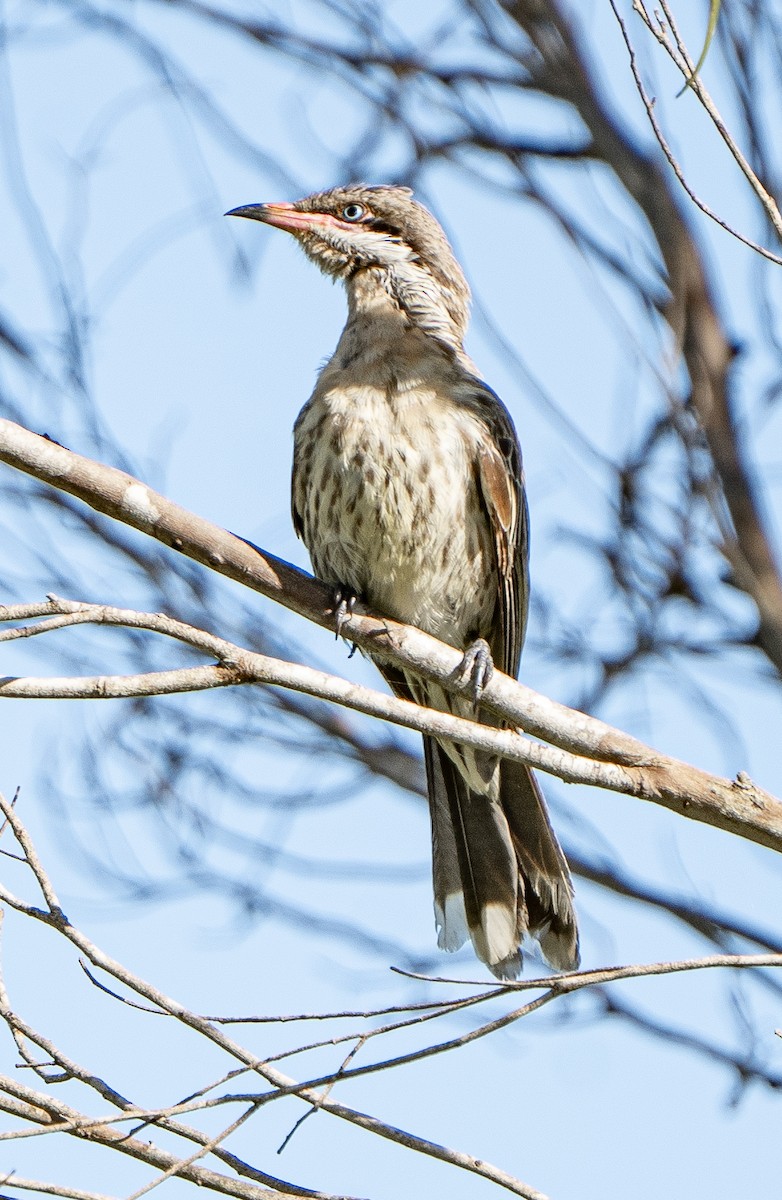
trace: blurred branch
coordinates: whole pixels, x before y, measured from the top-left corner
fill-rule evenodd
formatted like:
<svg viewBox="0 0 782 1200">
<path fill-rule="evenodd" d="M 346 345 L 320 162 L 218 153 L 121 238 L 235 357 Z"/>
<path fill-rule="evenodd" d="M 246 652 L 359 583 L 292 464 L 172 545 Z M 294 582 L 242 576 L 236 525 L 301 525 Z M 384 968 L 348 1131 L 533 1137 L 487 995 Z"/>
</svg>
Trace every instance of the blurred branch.
<svg viewBox="0 0 782 1200">
<path fill-rule="evenodd" d="M 768 1069 L 768 1063 L 759 1056 L 726 1049 L 700 1035 L 682 1029 L 653 1017 L 621 999 L 613 991 L 605 990 L 601 996 L 601 1011 L 605 1016 L 618 1018 L 657 1038 L 668 1047 L 677 1046 L 696 1052 L 707 1060 L 732 1072 L 742 1087 L 751 1081 L 760 1082 L 773 1091 L 782 1091 L 782 1074 Z"/>
<path fill-rule="evenodd" d="M 592 783 L 659 803 L 690 818 L 700 820 L 777 849 L 782 849 L 782 804 L 741 775 L 732 783 L 655 752 L 639 741 L 599 721 L 555 703 L 496 671 L 485 690 L 482 702 L 514 726 L 524 728 L 560 748 L 552 751 L 508 730 L 496 730 L 445 714 L 430 712 L 424 718 L 410 702 L 366 695 L 368 690 L 294 664 L 281 665 L 264 656 L 256 658 L 265 681 L 292 687 L 375 713 L 417 729 L 489 749 L 553 772 L 569 782 Z M 291 566 L 178 506 L 125 473 L 95 463 L 5 420 L 0 421 L 0 459 L 76 496 L 98 509 L 281 603 L 318 624 L 334 627 L 333 599 L 329 588 Z M 340 623 L 344 636 L 368 652 L 436 680 L 452 691 L 465 693 L 471 684 L 460 675 L 461 653 L 412 628 L 362 611 Z M 210 686 L 258 680 L 252 665 L 255 656 L 167 618 L 125 612 L 116 623 L 147 622 L 226 661 L 210 673 Z M 106 695 L 109 684 L 103 679 L 85 684 L 91 696 Z M 6 683 L 7 695 L 23 695 L 24 684 Z M 27 693 L 40 696 L 46 687 L 36 680 Z M 180 676 L 168 682 L 178 691 L 189 682 Z M 79 685 L 70 685 L 70 695 L 80 695 Z M 62 695 L 69 688 L 62 680 L 57 686 Z M 166 681 L 157 677 L 151 686 L 164 686 Z"/>
<path fill-rule="evenodd" d="M 558 0 L 502 0 L 502 8 L 531 41 L 537 56 L 531 71 L 537 89 L 572 105 L 591 133 L 594 155 L 605 162 L 648 221 L 666 265 L 671 299 L 665 315 L 687 367 L 691 386 L 690 402 L 701 422 L 736 532 L 724 537 L 722 549 L 731 566 L 736 584 L 750 595 L 757 605 L 760 621 L 758 643 L 782 675 L 782 582 L 754 474 L 743 448 L 730 387 L 730 370 L 735 354 L 717 310 L 703 260 L 658 161 L 638 150 L 601 98 L 572 21 L 564 15 Z"/>
<path fill-rule="evenodd" d="M 731 939 L 739 938 L 756 944 L 775 954 L 782 954 L 782 939 L 732 915 L 701 903 L 696 903 L 684 896 L 677 896 L 669 890 L 655 888 L 639 882 L 615 866 L 608 867 L 596 865 L 569 847 L 567 851 L 568 862 L 575 874 L 621 896 L 663 911 L 714 944 L 722 946 L 730 945 Z"/>
<path fill-rule="evenodd" d="M 35 365 L 35 354 L 32 347 L 28 343 L 25 337 L 15 330 L 5 313 L 0 313 L 0 343 L 15 355 L 29 365 Z"/>
</svg>

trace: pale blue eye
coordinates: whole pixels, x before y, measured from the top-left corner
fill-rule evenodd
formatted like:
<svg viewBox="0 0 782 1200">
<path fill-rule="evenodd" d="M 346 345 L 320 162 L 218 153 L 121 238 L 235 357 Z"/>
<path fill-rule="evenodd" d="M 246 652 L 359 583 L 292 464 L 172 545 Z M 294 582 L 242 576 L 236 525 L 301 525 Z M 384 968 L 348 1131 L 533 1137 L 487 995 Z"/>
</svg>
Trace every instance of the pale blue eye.
<svg viewBox="0 0 782 1200">
<path fill-rule="evenodd" d="M 364 215 L 366 211 L 364 207 L 357 203 L 351 203 L 344 207 L 341 214 L 344 219 L 351 222 L 359 221 Z"/>
</svg>

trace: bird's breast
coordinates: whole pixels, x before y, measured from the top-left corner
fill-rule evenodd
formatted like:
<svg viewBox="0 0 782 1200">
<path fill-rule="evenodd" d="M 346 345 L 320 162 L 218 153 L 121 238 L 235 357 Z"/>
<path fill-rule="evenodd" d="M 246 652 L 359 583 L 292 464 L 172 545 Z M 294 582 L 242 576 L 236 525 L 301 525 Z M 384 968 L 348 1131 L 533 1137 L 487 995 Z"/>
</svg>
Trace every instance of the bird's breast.
<svg viewBox="0 0 782 1200">
<path fill-rule="evenodd" d="M 330 583 L 349 586 L 368 603 L 387 615 L 416 625 L 458 646 L 489 627 L 497 588 L 487 587 L 494 573 L 491 529 L 478 490 L 475 446 L 481 432 L 475 416 L 429 382 L 376 386 L 342 380 L 327 386 L 324 379 L 296 422 L 294 456 L 293 503 L 316 574 Z"/>
</svg>

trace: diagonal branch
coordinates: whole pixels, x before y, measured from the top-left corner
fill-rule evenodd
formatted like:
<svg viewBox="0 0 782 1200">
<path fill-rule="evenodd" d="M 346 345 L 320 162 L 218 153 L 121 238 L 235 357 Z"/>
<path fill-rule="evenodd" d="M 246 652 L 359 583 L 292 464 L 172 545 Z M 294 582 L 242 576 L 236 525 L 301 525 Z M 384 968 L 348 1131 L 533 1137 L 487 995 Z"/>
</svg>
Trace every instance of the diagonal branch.
<svg viewBox="0 0 782 1200">
<path fill-rule="evenodd" d="M 502 753 L 554 772 L 566 781 L 594 784 L 653 801 L 686 816 L 713 825 L 775 849 L 782 850 L 782 803 L 757 787 L 743 772 L 732 782 L 660 754 L 624 732 L 546 698 L 496 671 L 485 690 L 482 703 L 510 723 L 560 748 L 556 754 L 509 730 L 495 731 L 439 712 L 422 716 L 410 705 L 408 727 L 437 732 L 442 736 L 486 747 L 493 736 Z M 334 628 L 332 590 L 302 571 L 184 509 L 127 474 L 82 457 L 7 420 L 0 420 L 0 459 L 82 499 L 92 507 L 142 531 L 211 568 L 250 587 L 323 626 Z M 470 684 L 460 682 L 461 653 L 420 631 L 370 614 L 360 606 L 344 623 L 345 636 L 369 653 L 438 681 L 450 691 L 463 692 Z M 290 672 L 300 672 L 301 691 L 312 691 L 312 681 L 303 679 L 306 668 L 284 665 L 288 676 L 273 681 L 289 687 Z M 336 680 L 342 695 L 327 696 L 345 704 L 358 694 L 355 686 Z M 193 630 L 185 641 L 199 635 L 203 650 L 212 635 Z M 317 672 L 327 687 L 334 687 L 333 678 Z M 218 639 L 209 643 L 209 652 L 220 654 Z M 277 661 L 263 657 L 268 668 Z"/>
</svg>

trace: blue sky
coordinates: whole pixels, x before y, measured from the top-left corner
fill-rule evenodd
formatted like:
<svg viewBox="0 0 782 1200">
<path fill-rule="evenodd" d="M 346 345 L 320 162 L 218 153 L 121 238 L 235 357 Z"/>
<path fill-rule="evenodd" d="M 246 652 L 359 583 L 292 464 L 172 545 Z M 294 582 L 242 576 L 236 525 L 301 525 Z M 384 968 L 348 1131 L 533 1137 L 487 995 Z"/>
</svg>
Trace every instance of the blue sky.
<svg viewBox="0 0 782 1200">
<path fill-rule="evenodd" d="M 291 424 L 341 329 L 345 299 L 282 234 L 221 215 L 241 203 L 291 197 L 334 183 L 335 162 L 373 121 L 358 93 L 186 17 L 177 6 L 102 4 L 166 47 L 216 100 L 254 147 L 252 157 L 227 147 L 217 121 L 192 104 L 185 116 L 129 45 L 73 19 L 87 7 L 27 2 L 0 7 L 7 30 L 0 77 L 12 94 L 26 185 L 22 195 L 10 110 L 0 120 L 3 156 L 1 305 L 45 344 L 54 370 L 61 361 L 61 314 L 40 261 L 55 260 L 91 320 L 85 369 L 89 390 L 114 441 L 174 500 L 303 566 L 309 565 L 289 523 Z M 421 1135 L 485 1158 L 559 1200 L 765 1194 L 777 1175 L 779 1099 L 755 1084 L 732 1106 L 732 1077 L 705 1058 L 596 1016 L 597 1002 L 581 997 L 561 1022 L 549 1011 L 452 1055 L 343 1086 L 338 1097 Z M 480 301 L 561 414 L 552 416 L 476 315 L 467 347 L 512 413 L 523 443 L 533 519 L 532 570 L 537 592 L 599 645 L 621 643 L 622 630 L 602 579 L 566 531 L 600 535 L 613 499 L 606 471 L 562 432 L 562 414 L 599 453 L 617 461 L 638 436 L 656 395 L 648 329 L 614 278 L 579 259 L 545 211 L 443 164 L 426 172 L 419 192 L 444 221 Z M 111 756 L 121 707 L 8 702 L 3 710 L 3 792 L 15 790 L 70 916 L 113 956 L 200 1012 L 285 1012 L 399 1003 L 416 990 L 377 960 L 279 921 L 238 919 L 236 906 L 207 887 L 150 906 L 120 903 L 107 880 L 89 873 L 64 825 L 63 808 L 110 863 L 132 854 L 156 878 L 172 878 L 172 865 L 151 814 L 129 808 L 102 816 L 73 761 L 88 735 L 98 756 Z M 320 913 L 363 920 L 424 956 L 433 950 L 426 814 L 421 806 L 379 782 L 339 802 L 295 811 L 233 804 L 194 775 L 189 783 L 238 826 L 295 854 L 415 865 L 415 879 L 402 884 L 269 873 L 272 894 Z M 74 957 L 50 935 L 7 915 L 3 951 L 11 1003 L 79 1059 L 140 1101 L 169 1103 L 222 1072 L 222 1061 L 162 1022 L 125 1011 L 87 985 Z M 771 791 L 782 789 L 778 749 L 782 694 L 744 655 L 654 664 L 610 695 L 601 715 L 673 754 L 724 775 L 744 769 Z M 603 837 L 638 878 L 716 903 L 774 929 L 781 899 L 778 867 L 770 853 L 631 799 L 549 782 L 557 826 L 577 845 Z M 322 1114 L 304 1124 L 280 1158 L 274 1153 L 302 1109 L 287 1101 L 270 1106 L 231 1142 L 237 1152 L 302 1185 L 377 1199 L 434 1194 L 468 1200 L 491 1194 L 486 1182 L 382 1142 Z M 620 999 L 706 1037 L 740 1041 L 747 1023 L 760 1060 L 782 1069 L 778 996 L 705 974 L 622 984 Z M 699 217 L 696 224 L 716 263 L 716 287 L 732 331 L 747 344 L 740 393 L 751 447 L 771 470 L 778 459 L 779 414 L 752 404 L 773 366 L 743 312 L 757 280 L 750 253 Z M 584 883 L 578 888 L 586 965 L 686 957 L 704 945 L 662 917 L 629 908 Z M 753 221 L 742 182 L 688 97 L 674 105 L 674 76 L 655 64 L 661 109 L 672 123 L 694 184 L 745 228 Z M 123 1197 L 150 1178 L 138 1165 L 49 1139 L 5 1144 L 1 1166 Z M 646 233 L 600 170 L 560 166 L 557 194 L 595 233 L 614 232 L 629 260 L 654 275 Z M 77 598 L 144 604 L 128 570 L 106 571 L 98 545 L 77 549 L 61 513 L 51 509 L 39 519 Z M 9 370 L 0 382 L 15 393 L 26 422 L 90 453 L 77 395 L 23 379 Z M 320 786 L 345 787 L 337 767 L 267 748 L 258 740 L 231 750 L 248 781 L 295 791 L 315 768 Z M 602 79 L 640 137 L 646 134 L 612 17 L 596 2 L 583 19 L 605 59 Z M 259 597 L 256 611 L 334 671 L 377 686 L 371 665 Z M 546 631 L 535 609 L 522 674 L 532 686 L 566 701 L 577 700 L 589 677 L 546 655 Z M 574 132 L 573 120 L 532 97 L 496 100 L 495 119 L 538 134 Z M 400 2 L 382 8 L 415 45 L 450 7 Z M 383 136 L 363 164 L 374 181 L 392 180 L 405 162 L 404 143 Z M 317 5 L 291 3 L 273 12 L 309 34 L 336 32 Z M 261 1055 L 309 1040 L 312 1032 L 262 1027 L 245 1035 Z M 9 650 L 2 672 L 60 673 L 40 647 Z M 83 643 L 106 670 L 127 669 L 133 653 L 107 636 Z M 191 702 L 202 719 L 227 717 L 239 700 L 207 695 Z M 216 629 L 236 590 L 219 584 L 203 623 Z M 46 563 L 30 568 L 21 595 L 35 600 L 46 590 Z M 28 559 L 9 540 L 4 572 L 18 584 Z M 339 1063 L 332 1048 L 290 1068 L 310 1074 Z M 466 954 L 440 967 L 474 979 L 477 970 Z M 482 53 L 463 33 L 440 53 Z M 721 61 L 715 48 L 705 78 L 719 95 Z M 134 786 L 126 757 L 118 759 L 118 791 Z M 4 1070 L 11 1071 L 15 1048 L 4 1038 Z M 702 5 L 687 10 L 697 40 Z M 768 491 L 768 510 L 779 520 L 778 492 Z M 426 120 L 443 119 L 434 101 Z"/>
</svg>

